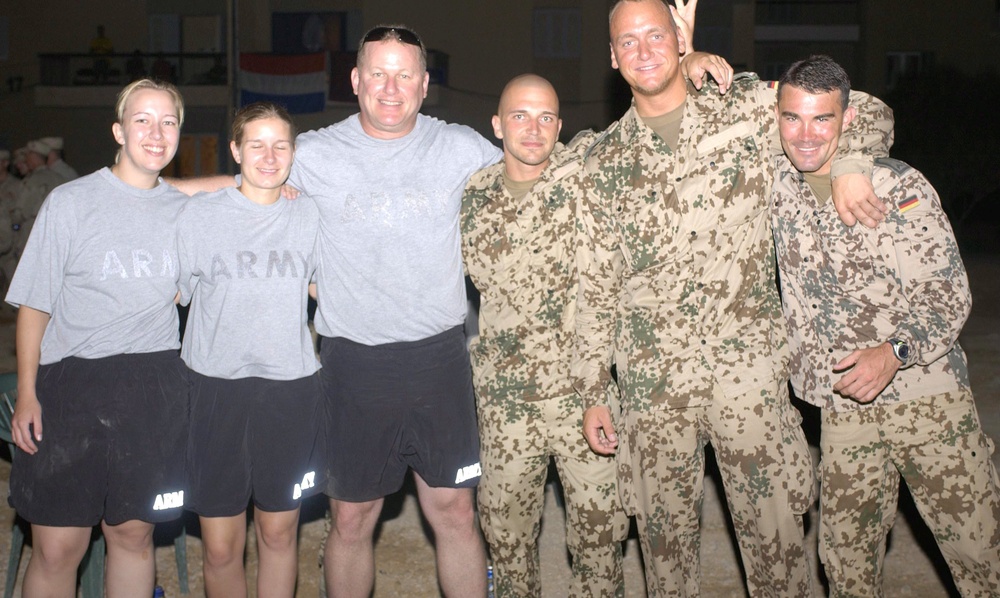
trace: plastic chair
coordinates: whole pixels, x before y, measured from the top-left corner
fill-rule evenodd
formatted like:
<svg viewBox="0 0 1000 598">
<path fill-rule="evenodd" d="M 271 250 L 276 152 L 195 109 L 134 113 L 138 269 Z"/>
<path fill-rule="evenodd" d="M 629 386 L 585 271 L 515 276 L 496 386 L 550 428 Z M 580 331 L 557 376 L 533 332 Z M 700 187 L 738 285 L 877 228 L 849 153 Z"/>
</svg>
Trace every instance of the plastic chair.
<svg viewBox="0 0 1000 598">
<path fill-rule="evenodd" d="M 97 535 L 92 542 L 82 562 L 81 589 L 84 598 L 98 598 L 103 595 L 103 587 L 105 544 L 103 536 Z M 12 460 L 16 453 L 11 434 L 11 420 L 17 396 L 16 383 L 16 374 L 1 374 L 0 379 L 0 438 L 8 444 Z M 15 518 L 11 534 L 11 540 L 4 597 L 12 598 L 24 542 L 24 530 Z"/>
</svg>

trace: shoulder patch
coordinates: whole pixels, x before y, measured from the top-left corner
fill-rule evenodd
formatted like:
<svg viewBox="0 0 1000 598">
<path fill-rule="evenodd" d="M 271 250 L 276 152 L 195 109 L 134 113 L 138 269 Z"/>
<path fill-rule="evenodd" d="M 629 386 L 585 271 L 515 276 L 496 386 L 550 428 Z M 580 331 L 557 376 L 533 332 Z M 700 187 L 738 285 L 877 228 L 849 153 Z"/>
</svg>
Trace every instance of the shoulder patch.
<svg viewBox="0 0 1000 598">
<path fill-rule="evenodd" d="M 913 195 L 898 203 L 898 208 L 900 213 L 904 213 L 909 210 L 919 205 L 919 200 L 917 196 Z"/>
<path fill-rule="evenodd" d="M 738 72 L 740 73 L 735 73 L 733 79 L 734 83 L 738 81 L 747 81 L 754 82 L 759 80 L 759 76 L 755 73 L 751 72 Z"/>
<path fill-rule="evenodd" d="M 888 169 L 894 172 L 898 176 L 902 176 L 913 168 L 908 164 L 899 160 L 891 158 L 875 158 L 874 164 Z"/>
<path fill-rule="evenodd" d="M 590 129 L 586 129 L 575 134 L 571 140 L 564 146 L 569 150 L 582 155 L 592 144 L 595 141 L 599 138 L 600 134 Z"/>
</svg>

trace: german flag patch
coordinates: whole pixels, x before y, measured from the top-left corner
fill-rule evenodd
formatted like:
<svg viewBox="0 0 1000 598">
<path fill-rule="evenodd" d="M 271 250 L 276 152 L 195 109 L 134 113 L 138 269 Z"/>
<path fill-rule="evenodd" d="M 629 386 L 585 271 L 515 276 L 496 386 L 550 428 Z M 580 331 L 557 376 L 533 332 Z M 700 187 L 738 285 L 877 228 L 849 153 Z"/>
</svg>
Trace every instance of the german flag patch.
<svg viewBox="0 0 1000 598">
<path fill-rule="evenodd" d="M 765 83 L 769 89 L 777 89 L 779 82 L 777 81 L 769 81 Z"/>
<path fill-rule="evenodd" d="M 898 206 L 900 213 L 904 213 L 909 210 L 917 206 L 919 203 L 918 197 L 914 195 L 906 199 L 898 204 Z"/>
</svg>

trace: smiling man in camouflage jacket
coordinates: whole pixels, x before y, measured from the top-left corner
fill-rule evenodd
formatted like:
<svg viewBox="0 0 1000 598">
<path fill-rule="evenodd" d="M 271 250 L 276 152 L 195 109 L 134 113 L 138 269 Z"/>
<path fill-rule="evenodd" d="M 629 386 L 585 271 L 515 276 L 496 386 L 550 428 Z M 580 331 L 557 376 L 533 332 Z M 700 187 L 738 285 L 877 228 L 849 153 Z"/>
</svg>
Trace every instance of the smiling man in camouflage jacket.
<svg viewBox="0 0 1000 598">
<path fill-rule="evenodd" d="M 564 591 L 571 596 L 622 596 L 624 591 L 621 543 L 627 534 L 627 519 L 618 502 L 613 459 L 593 453 L 580 433 L 583 407 L 573 388 L 569 370 L 573 342 L 579 242 L 576 233 L 576 205 L 590 185 L 582 166 L 582 152 L 595 135 L 579 134 L 567 147 L 557 141 L 561 127 L 558 98 L 550 82 L 533 74 L 513 78 L 503 90 L 492 128 L 504 147 L 504 160 L 473 175 L 464 195 L 461 214 L 463 255 L 468 274 L 481 294 L 480 335 L 471 350 L 479 422 L 482 474 L 478 494 L 480 518 L 494 564 L 497 597 L 534 597 L 542 595 L 537 546 L 549 460 L 554 457 L 565 495 L 568 548 L 572 558 L 573 585 Z"/>
<path fill-rule="evenodd" d="M 809 596 L 811 588 L 800 517 L 815 497 L 814 472 L 798 414 L 790 402 L 787 389 L 787 342 L 777 289 L 768 207 L 772 158 L 781 152 L 773 110 L 776 92 L 750 75 L 737 79 L 726 95 L 688 85 L 677 70 L 686 41 L 674 28 L 668 7 L 660 0 L 618 0 L 610 14 L 612 64 L 631 86 L 634 106 L 593 145 L 585 164 L 594 181 L 594 201 L 585 201 L 581 216 L 596 259 L 581 271 L 577 358 L 573 369 L 585 403 L 584 432 L 595 452 L 618 452 L 619 483 L 627 510 L 636 513 L 645 566 L 648 596 L 700 594 L 700 512 L 703 499 L 704 446 L 712 443 L 723 480 L 751 596 Z M 840 172 L 857 173 L 871 167 L 871 153 L 888 151 L 892 116 L 879 102 L 864 101 L 866 129 L 844 137 L 849 154 L 836 165 Z M 604 404 L 604 391 L 614 363 L 622 393 L 621 417 Z"/>
<path fill-rule="evenodd" d="M 828 56 L 814 56 L 791 66 L 780 82 L 776 112 L 785 156 L 779 159 L 771 213 L 781 275 L 783 306 L 790 333 L 792 383 L 799 398 L 822 409 L 820 552 L 833 596 L 881 596 L 886 537 L 894 522 L 900 476 L 904 480 L 940 547 L 963 596 L 997 596 L 1000 592 L 1000 483 L 991 460 L 993 445 L 981 428 L 970 386 L 966 358 L 957 340 L 971 308 L 971 291 L 955 239 L 936 192 L 923 175 L 900 160 L 876 159 L 873 180 L 876 192 L 891 209 L 877 229 L 844 226 L 830 203 L 830 170 L 840 138 L 856 114 L 847 99 L 851 84 L 845 71 Z"/>
</svg>

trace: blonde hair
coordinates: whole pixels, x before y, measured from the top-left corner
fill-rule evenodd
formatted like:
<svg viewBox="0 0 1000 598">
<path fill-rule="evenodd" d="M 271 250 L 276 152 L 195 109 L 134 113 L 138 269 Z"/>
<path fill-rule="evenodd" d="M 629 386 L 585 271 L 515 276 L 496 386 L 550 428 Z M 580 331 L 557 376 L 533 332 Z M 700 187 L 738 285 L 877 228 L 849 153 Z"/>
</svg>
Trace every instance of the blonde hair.
<svg viewBox="0 0 1000 598">
<path fill-rule="evenodd" d="M 178 127 L 183 126 L 184 116 L 184 101 L 179 91 L 173 84 L 163 81 L 148 79 L 139 79 L 129 84 L 120 91 L 115 107 L 116 115 L 116 121 L 120 124 L 124 124 L 125 112 L 127 102 L 136 92 L 147 89 L 162 91 L 167 92 L 173 99 L 177 113 L 178 123 Z"/>
</svg>

